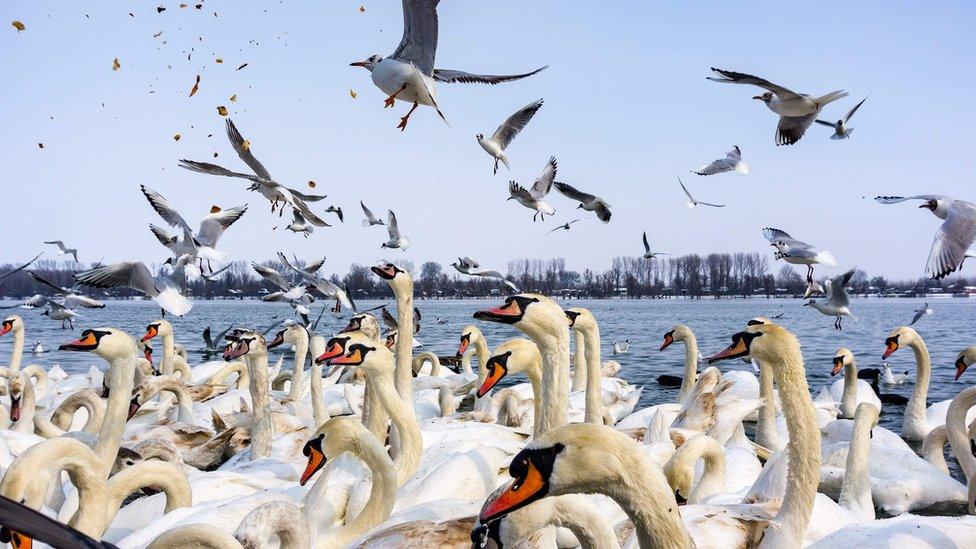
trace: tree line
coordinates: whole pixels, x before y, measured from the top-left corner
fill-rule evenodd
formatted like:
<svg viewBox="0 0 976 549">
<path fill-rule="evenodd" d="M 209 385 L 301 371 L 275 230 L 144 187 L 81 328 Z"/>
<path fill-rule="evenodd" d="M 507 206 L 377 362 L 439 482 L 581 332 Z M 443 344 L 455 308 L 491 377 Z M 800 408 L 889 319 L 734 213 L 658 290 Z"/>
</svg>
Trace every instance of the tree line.
<svg viewBox="0 0 976 549">
<path fill-rule="evenodd" d="M 522 290 L 569 297 L 589 298 L 628 297 L 633 298 L 790 296 L 801 295 L 807 287 L 804 277 L 793 265 L 781 264 L 774 274 L 776 264 L 769 256 L 756 252 L 693 254 L 649 260 L 639 257 L 615 257 L 604 271 L 567 269 L 564 258 L 545 259 L 527 258 L 508 261 L 506 277 Z M 410 260 L 402 260 L 397 264 L 414 275 L 416 295 L 428 298 L 469 298 L 511 293 L 498 279 L 463 275 L 434 261 L 423 262 L 417 271 Z M 248 261 L 235 261 L 214 280 L 199 278 L 188 281 L 188 293 L 201 298 L 255 297 L 278 289 L 257 275 Z M 940 281 L 925 279 L 892 281 L 881 275 L 870 276 L 862 270 L 856 270 L 849 287 L 856 294 L 881 293 L 923 293 L 941 290 L 950 293 L 961 291 L 966 285 L 976 285 L 976 280 L 958 276 Z M 330 279 L 348 292 L 355 299 L 389 298 L 392 294 L 387 284 L 373 275 L 368 266 L 353 263 L 345 274 L 331 274 Z M 22 271 L 5 278 L 0 284 L 0 296 L 17 299 L 51 292 Z M 40 260 L 28 269 L 58 285 L 72 287 L 74 273 L 83 269 L 76 263 Z M 106 291 L 82 287 L 83 292 L 96 297 L 134 295 L 132 291 L 123 289 Z M 262 262 L 288 276 L 288 270 L 276 260 Z M 12 264 L 0 265 L 0 276 L 16 267 Z"/>
</svg>

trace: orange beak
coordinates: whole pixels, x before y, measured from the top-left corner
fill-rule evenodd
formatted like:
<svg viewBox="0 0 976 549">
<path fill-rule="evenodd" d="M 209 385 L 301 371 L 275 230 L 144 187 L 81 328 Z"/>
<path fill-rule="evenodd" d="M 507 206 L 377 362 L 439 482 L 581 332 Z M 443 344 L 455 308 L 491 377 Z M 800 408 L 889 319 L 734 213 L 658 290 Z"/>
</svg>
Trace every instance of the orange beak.
<svg viewBox="0 0 976 549">
<path fill-rule="evenodd" d="M 146 347 L 143 352 L 144 353 L 144 357 L 149 363 L 152 368 L 153 365 L 152 354 L 153 352 L 151 348 L 147 347 Z"/>
<path fill-rule="evenodd" d="M 515 479 L 508 488 L 493 500 L 487 502 L 479 517 L 481 523 L 487 523 L 544 497 L 548 491 L 547 486 L 540 472 L 531 461 L 529 461 L 525 477 L 520 479 Z"/>
<path fill-rule="evenodd" d="M 11 331 L 12 327 L 12 322 L 4 322 L 0 328 L 0 336 L 2 336 Z"/>
<path fill-rule="evenodd" d="M 353 351 L 347 355 L 342 355 L 328 361 L 330 365 L 345 365 L 349 364 L 353 365 L 357 365 L 362 362 L 361 351 L 355 348 Z"/>
<path fill-rule="evenodd" d="M 960 355 L 955 362 L 956 370 L 955 376 L 955 380 L 959 381 L 958 380 L 968 367 L 964 360 L 964 356 Z"/>
<path fill-rule="evenodd" d="M 153 325 L 147 327 L 147 330 L 145 334 L 141 339 L 142 343 L 148 341 L 152 339 L 158 335 L 158 328 Z"/>
<path fill-rule="evenodd" d="M 494 386 L 504 378 L 506 374 L 506 370 L 498 365 L 492 365 L 490 360 L 489 362 L 489 372 L 481 386 L 477 392 L 477 397 L 480 398 L 484 397 Z"/>
<path fill-rule="evenodd" d="M 96 347 L 98 342 L 94 334 L 88 333 L 85 337 L 59 346 L 59 350 L 82 351 L 90 350 Z"/>
<path fill-rule="evenodd" d="M 10 531 L 10 543 L 13 549 L 31 549 L 32 545 L 32 538 L 26 536 L 18 532 L 14 531 Z"/>
<path fill-rule="evenodd" d="M 127 421 L 129 420 L 136 414 L 140 407 L 138 400 L 138 396 L 134 396 L 130 402 L 129 409 L 127 417 Z"/>
<path fill-rule="evenodd" d="M 833 357 L 833 367 L 831 371 L 831 376 L 837 375 L 842 369 L 844 365 L 842 357 Z"/>
<path fill-rule="evenodd" d="M 386 338 L 385 345 L 388 348 L 393 348 L 395 344 L 396 340 L 392 335 Z"/>
<path fill-rule="evenodd" d="M 743 339 L 739 338 L 734 343 L 724 350 L 706 359 L 709 364 L 718 361 L 730 358 L 734 358 L 748 354 L 748 348 Z"/>
<path fill-rule="evenodd" d="M 467 350 L 469 346 L 469 337 L 467 334 L 461 336 L 460 343 L 456 355 L 459 359 L 463 356 Z"/>
<path fill-rule="evenodd" d="M 300 478 L 300 485 L 304 486 L 312 476 L 322 468 L 326 462 L 326 459 L 323 453 L 313 447 L 308 447 L 308 461 L 305 469 Z"/>
<path fill-rule="evenodd" d="M 658 351 L 662 351 L 669 347 L 674 341 L 673 336 L 673 332 L 669 332 L 664 335 L 664 340 L 662 345 Z"/>
<path fill-rule="evenodd" d="M 474 319 L 512 324 L 521 319 L 521 313 L 519 305 L 514 300 L 501 306 L 474 313 L 473 317 Z"/>
<path fill-rule="evenodd" d="M 315 359 L 316 364 L 321 364 L 331 360 L 340 356 L 343 354 L 344 350 L 343 346 L 342 346 L 337 343 L 333 343 L 324 353 Z"/>
<path fill-rule="evenodd" d="M 897 342 L 894 338 L 888 338 L 886 341 L 886 348 L 883 354 L 882 359 L 886 359 L 891 356 L 894 352 L 898 350 L 899 346 Z"/>
</svg>

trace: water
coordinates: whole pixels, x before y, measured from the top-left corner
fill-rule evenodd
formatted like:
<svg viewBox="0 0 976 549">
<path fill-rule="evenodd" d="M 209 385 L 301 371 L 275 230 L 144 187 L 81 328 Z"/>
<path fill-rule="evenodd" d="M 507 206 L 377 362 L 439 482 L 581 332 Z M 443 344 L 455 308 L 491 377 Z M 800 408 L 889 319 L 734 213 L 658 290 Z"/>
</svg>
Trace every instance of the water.
<svg viewBox="0 0 976 549">
<path fill-rule="evenodd" d="M 842 332 L 833 329 L 833 320 L 793 299 L 752 300 L 581 300 L 559 301 L 565 307 L 586 307 L 592 311 L 600 323 L 604 359 L 615 358 L 622 366 L 621 377 L 645 388 L 638 407 L 674 400 L 676 390 L 658 386 L 656 376 L 665 373 L 681 375 L 683 364 L 683 347 L 680 342 L 659 353 L 664 334 L 678 322 L 689 326 L 696 332 L 701 352 L 707 356 L 728 346 L 732 334 L 741 330 L 750 317 L 784 315 L 776 321 L 795 333 L 802 343 L 808 381 L 814 394 L 835 379 L 830 377 L 834 352 L 843 345 L 854 352 L 860 368 L 880 367 L 885 338 L 893 328 L 907 324 L 924 299 L 856 299 L 851 306 L 859 321 L 844 319 Z M 74 331 L 60 329 L 60 323 L 38 315 L 40 311 L 10 310 L 3 313 L 20 314 L 26 321 L 25 364 L 37 363 L 47 368 L 56 363 L 69 372 L 84 372 L 92 364 L 105 367 L 89 354 L 56 351 L 58 344 L 74 339 L 84 327 L 113 326 L 141 336 L 147 324 L 159 317 L 159 308 L 151 301 L 111 301 L 101 310 L 83 310 Z M 954 362 L 960 350 L 976 343 L 976 299 L 939 299 L 930 301 L 934 314 L 923 318 L 915 327 L 928 344 L 934 367 L 928 397 L 930 403 L 953 398 L 976 372 L 967 372 L 960 382 L 954 382 Z M 191 314 L 185 318 L 172 318 L 177 340 L 189 351 L 191 365 L 202 362 L 202 329 L 209 324 L 215 335 L 230 324 L 264 328 L 293 314 L 288 305 L 248 301 L 197 301 Z M 455 354 L 459 336 L 463 326 L 477 322 L 471 319 L 473 312 L 500 303 L 500 299 L 415 301 L 423 316 L 422 329 L 417 337 L 427 349 L 441 355 Z M 510 326 L 477 321 L 491 347 L 522 334 Z M 899 350 L 887 361 L 895 372 L 909 371 L 913 381 L 915 372 L 914 355 L 909 349 Z M 879 424 L 900 434 L 903 407 L 885 404 Z M 344 327 L 348 314 L 340 318 L 327 313 L 319 326 L 319 333 L 330 334 Z M 612 357 L 611 341 L 630 339 L 629 353 Z M 0 337 L 0 364 L 8 361 L 12 337 Z M 903 385 L 882 389 L 909 397 L 914 386 L 911 381 Z M 721 369 L 750 369 L 749 365 L 736 360 L 720 363 Z M 30 356 L 30 347 L 39 340 L 47 352 L 37 357 Z M 383 303 L 375 300 L 357 303 L 363 309 Z M 446 324 L 435 323 L 439 316 Z M 951 466 L 959 477 L 954 460 Z"/>
</svg>

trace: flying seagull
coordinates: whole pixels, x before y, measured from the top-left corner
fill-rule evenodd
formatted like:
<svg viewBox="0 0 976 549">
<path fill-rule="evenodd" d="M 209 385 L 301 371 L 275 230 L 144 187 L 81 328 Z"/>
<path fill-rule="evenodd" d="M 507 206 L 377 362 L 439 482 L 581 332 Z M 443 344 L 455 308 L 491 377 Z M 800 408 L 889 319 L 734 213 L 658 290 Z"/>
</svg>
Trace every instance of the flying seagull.
<svg viewBox="0 0 976 549">
<path fill-rule="evenodd" d="M 505 151 L 507 147 L 524 128 L 543 104 L 543 100 L 539 99 L 521 109 L 507 118 L 495 131 L 493 135 L 486 139 L 482 133 L 475 135 L 479 144 L 487 153 L 495 159 L 494 163 L 493 174 L 497 174 L 499 162 L 510 168 Z"/>
<path fill-rule="evenodd" d="M 926 265 L 926 275 L 935 279 L 941 279 L 956 271 L 967 256 L 967 251 L 973 244 L 976 239 L 976 204 L 940 195 L 918 195 L 909 197 L 887 196 L 879 196 L 874 199 L 883 204 L 892 204 L 912 200 L 924 200 L 923 204 L 918 208 L 925 208 L 944 221 L 935 236 Z"/>
<path fill-rule="evenodd" d="M 840 119 L 833 123 L 824 120 L 816 119 L 815 122 L 822 125 L 833 128 L 836 132 L 829 138 L 835 140 L 848 139 L 855 129 L 845 126 L 862 104 L 866 101 L 867 97 L 865 97 L 850 110 L 844 118 Z"/>
<path fill-rule="evenodd" d="M 725 204 L 715 204 L 704 202 L 698 201 L 693 197 L 680 179 L 680 176 L 678 176 L 678 180 L 684 192 L 688 198 L 687 205 L 689 209 L 696 209 L 699 205 L 715 207 L 718 208 L 725 207 Z"/>
<path fill-rule="evenodd" d="M 139 261 L 126 261 L 97 268 L 74 274 L 76 281 L 81 284 L 99 288 L 128 288 L 141 293 L 154 300 L 161 307 L 164 317 L 166 312 L 178 316 L 182 316 L 190 312 L 193 306 L 191 301 L 183 295 L 186 286 L 185 265 L 193 259 L 188 255 L 183 255 L 174 262 L 171 258 L 166 261 L 173 267 L 172 273 L 153 276 L 146 265 Z"/>
<path fill-rule="evenodd" d="M 332 205 L 328 207 L 324 210 L 328 213 L 332 213 L 336 214 L 340 222 L 344 222 L 342 208 L 334 205 Z"/>
<path fill-rule="evenodd" d="M 804 242 L 794 238 L 783 230 L 769 227 L 765 227 L 762 231 L 763 235 L 777 251 L 774 255 L 775 259 L 782 259 L 788 263 L 793 264 L 808 265 L 807 282 L 813 284 L 813 265 L 822 264 L 832 267 L 836 266 L 837 262 L 829 251 L 822 251 Z"/>
<path fill-rule="evenodd" d="M 737 145 L 733 145 L 732 149 L 726 153 L 726 157 L 715 160 L 692 172 L 704 176 L 712 175 L 726 172 L 733 171 L 740 175 L 749 175 L 750 171 L 750 165 L 742 160 L 741 155 L 741 151 Z"/>
<path fill-rule="evenodd" d="M 314 302 L 314 297 L 309 294 L 303 283 L 294 284 L 290 282 L 279 272 L 273 268 L 252 262 L 252 268 L 263 278 L 280 290 L 269 293 L 261 297 L 261 301 L 268 302 L 277 302 L 288 303 L 306 326 L 309 324 L 310 305 Z"/>
<path fill-rule="evenodd" d="M 152 207 L 166 223 L 173 227 L 181 229 L 183 233 L 182 242 L 171 236 L 163 229 L 150 225 L 151 230 L 162 244 L 173 251 L 187 254 L 201 262 L 207 261 L 211 272 L 213 272 L 211 261 L 223 262 L 227 258 L 227 254 L 217 252 L 216 247 L 219 239 L 228 228 L 243 216 L 247 209 L 247 204 L 223 210 L 216 206 L 212 206 L 209 213 L 200 223 L 198 231 L 195 233 L 179 212 L 160 194 L 142 184 L 140 188 Z"/>
<path fill-rule="evenodd" d="M 513 180 L 509 182 L 510 197 L 506 200 L 515 200 L 526 208 L 534 210 L 533 221 L 540 215 L 544 222 L 544 215 L 551 215 L 555 214 L 555 209 L 543 200 L 550 191 L 553 185 L 557 170 L 557 163 L 555 157 L 551 157 L 548 162 L 542 174 L 535 181 L 531 189 L 527 190 Z"/>
<path fill-rule="evenodd" d="M 244 139 L 232 121 L 229 117 L 226 121 L 226 129 L 229 140 L 240 158 L 253 171 L 254 175 L 235 172 L 213 164 L 181 159 L 179 166 L 192 171 L 214 175 L 247 179 L 253 183 L 247 189 L 258 192 L 271 202 L 271 210 L 273 214 L 280 205 L 286 204 L 300 211 L 304 218 L 310 221 L 316 226 L 323 227 L 329 226 L 311 211 L 307 203 L 322 200 L 326 196 L 318 195 L 307 195 L 296 190 L 282 185 L 273 180 L 267 169 L 256 159 L 251 150 L 250 142 Z M 279 215 L 284 214 L 282 209 Z"/>
<path fill-rule="evenodd" d="M 913 325 L 919 321 L 924 316 L 933 314 L 933 309 L 929 307 L 928 303 L 926 301 L 923 306 L 915 310 L 913 318 L 909 325 L 909 326 Z"/>
<path fill-rule="evenodd" d="M 419 105 L 432 106 L 446 123 L 446 119 L 439 109 L 436 97 L 435 84 L 439 82 L 448 83 L 473 83 L 496 84 L 525 78 L 544 70 L 545 66 L 527 73 L 514 75 L 480 75 L 459 71 L 434 68 L 438 37 L 438 23 L 437 6 L 440 0 L 402 0 L 402 6 L 404 23 L 403 36 L 397 49 L 388 58 L 375 53 L 364 61 L 353 62 L 349 66 L 360 66 L 370 71 L 373 83 L 388 96 L 384 102 L 384 107 L 393 107 L 396 100 L 413 103 L 412 108 L 401 120 L 397 128 L 404 130 L 412 113 Z"/>
<path fill-rule="evenodd" d="M 481 277 L 498 279 L 515 292 L 520 292 L 515 284 L 507 279 L 498 271 L 484 268 L 475 260 L 467 256 L 458 258 L 458 261 L 450 264 L 459 272 L 471 276 L 481 276 Z"/>
<path fill-rule="evenodd" d="M 28 271 L 28 275 L 32 277 L 37 282 L 49 288 L 54 291 L 54 295 L 62 300 L 61 304 L 69 308 L 81 307 L 88 308 L 104 308 L 105 304 L 100 301 L 84 295 L 77 292 L 73 289 L 56 285 L 33 271 Z"/>
<path fill-rule="evenodd" d="M 570 199 L 580 202 L 576 209 L 581 209 L 594 212 L 601 221 L 608 224 L 612 214 L 610 210 L 610 206 L 606 201 L 599 197 L 594 195 L 582 192 L 572 186 L 565 183 L 558 182 L 554 182 L 554 185 L 559 192 Z"/>
<path fill-rule="evenodd" d="M 301 233 L 306 238 L 313 232 L 314 228 L 301 214 L 298 210 L 293 210 L 293 218 L 292 222 L 284 226 L 284 229 L 297 233 Z M 273 230 L 278 228 L 274 227 Z"/>
<path fill-rule="evenodd" d="M 386 223 L 381 219 L 376 217 L 370 209 L 361 201 L 361 207 L 366 217 L 363 221 L 363 226 L 383 225 Z"/>
<path fill-rule="evenodd" d="M 80 316 L 77 312 L 67 306 L 62 302 L 47 296 L 37 295 L 26 301 L 25 305 L 31 308 L 42 307 L 48 308 L 40 314 L 47 316 L 52 320 L 61 321 L 61 330 L 68 328 L 73 329 L 73 319 Z M 68 323 L 68 327 L 64 326 L 66 321 Z"/>
<path fill-rule="evenodd" d="M 855 320 L 848 306 L 850 302 L 846 288 L 856 269 L 852 269 L 832 279 L 827 280 L 825 292 L 828 298 L 826 302 L 822 304 L 813 299 L 804 304 L 804 306 L 810 306 L 827 316 L 835 316 L 835 329 L 842 330 L 841 321 L 843 316 L 848 316 Z"/>
<path fill-rule="evenodd" d="M 314 290 L 325 297 L 336 301 L 335 305 L 332 309 L 332 313 L 340 313 L 342 306 L 356 313 L 356 307 L 347 291 L 341 288 L 336 284 L 330 280 L 320 277 L 315 274 L 319 269 L 324 261 L 324 257 L 318 260 L 308 264 L 302 269 L 297 266 L 292 264 L 283 253 L 279 252 L 278 255 L 280 261 L 289 269 L 300 276 L 307 285 L 307 289 Z"/>
<path fill-rule="evenodd" d="M 402 235 L 398 227 L 398 223 L 395 215 L 393 211 L 389 209 L 387 227 L 389 236 L 389 240 L 381 244 L 381 248 L 388 248 L 399 249 L 406 251 L 410 245 L 410 241 L 406 236 Z"/>
<path fill-rule="evenodd" d="M 647 238 L 646 231 L 644 231 L 642 238 L 645 251 L 643 258 L 650 260 L 656 259 L 655 258 L 660 255 L 671 255 L 670 253 L 664 252 L 652 252 Z"/>
<path fill-rule="evenodd" d="M 56 255 L 72 255 L 76 263 L 80 262 L 79 261 L 77 255 L 77 249 L 73 248 L 69 248 L 65 245 L 63 241 L 59 240 L 55 240 L 51 241 L 46 241 L 43 243 L 47 244 L 56 245 L 59 249 Z"/>
<path fill-rule="evenodd" d="M 752 98 L 764 102 L 768 108 L 779 116 L 775 140 L 777 145 L 791 145 L 800 140 L 825 105 L 848 95 L 842 90 L 837 90 L 820 97 L 814 97 L 797 93 L 762 78 L 747 74 L 717 69 L 713 67 L 712 71 L 719 75 L 718 77 L 707 77 L 708 80 L 725 83 L 746 84 L 757 86 L 769 91 Z"/>
<path fill-rule="evenodd" d="M 563 230 L 570 231 L 571 225 L 581 220 L 579 219 L 575 219 L 558 226 L 547 232 L 547 235 L 559 230 Z"/>
</svg>

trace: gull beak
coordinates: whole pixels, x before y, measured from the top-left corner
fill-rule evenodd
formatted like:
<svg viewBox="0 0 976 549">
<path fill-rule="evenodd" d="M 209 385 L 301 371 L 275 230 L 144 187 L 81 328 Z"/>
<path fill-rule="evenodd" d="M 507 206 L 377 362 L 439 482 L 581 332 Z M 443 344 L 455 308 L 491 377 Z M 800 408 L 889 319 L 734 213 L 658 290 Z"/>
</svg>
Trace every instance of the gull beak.
<svg viewBox="0 0 976 549">
<path fill-rule="evenodd" d="M 348 65 L 350 66 L 363 67 L 367 67 L 368 63 L 367 61 L 356 61 L 358 62 L 353 62 Z"/>
<path fill-rule="evenodd" d="M 844 365 L 842 357 L 833 357 L 833 366 L 831 372 L 831 376 L 837 375 L 842 369 Z"/>
<path fill-rule="evenodd" d="M 752 99 L 757 100 L 761 100 L 765 97 L 763 95 L 759 95 L 757 96 L 753 96 Z"/>
<path fill-rule="evenodd" d="M 956 382 L 966 370 L 968 367 L 964 360 L 964 356 L 960 355 L 957 359 L 955 363 L 956 370 L 955 377 Z"/>
</svg>

